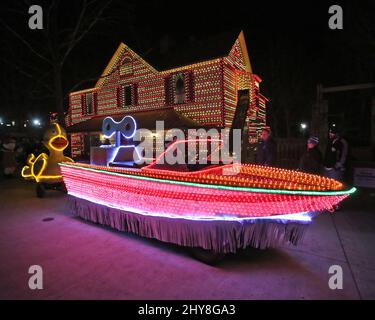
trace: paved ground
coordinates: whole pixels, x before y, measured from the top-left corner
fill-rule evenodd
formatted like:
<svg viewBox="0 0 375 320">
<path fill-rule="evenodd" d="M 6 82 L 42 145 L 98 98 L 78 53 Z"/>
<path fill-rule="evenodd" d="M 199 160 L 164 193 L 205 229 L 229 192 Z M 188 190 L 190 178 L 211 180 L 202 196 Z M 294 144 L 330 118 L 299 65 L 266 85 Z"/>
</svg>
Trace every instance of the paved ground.
<svg viewBox="0 0 375 320">
<path fill-rule="evenodd" d="M 65 205 L 66 195 L 51 191 L 45 199 L 39 199 L 34 196 L 34 186 L 30 183 L 14 180 L 0 182 L 0 299 L 362 299 L 375 299 L 375 197 L 361 193 L 345 203 L 343 209 L 333 215 L 325 214 L 318 217 L 308 231 L 303 244 L 297 247 L 284 247 L 265 251 L 249 250 L 234 256 L 229 256 L 215 268 L 192 259 L 182 248 L 119 232 L 83 221 L 68 214 Z M 44 290 L 30 290 L 28 286 L 28 267 L 35 264 L 42 265 L 44 272 Z M 331 265 L 340 265 L 343 269 L 343 290 L 330 290 L 328 286 L 328 270 Z M 47 216 L 55 219 L 50 221 L 43 221 Z"/>
</svg>

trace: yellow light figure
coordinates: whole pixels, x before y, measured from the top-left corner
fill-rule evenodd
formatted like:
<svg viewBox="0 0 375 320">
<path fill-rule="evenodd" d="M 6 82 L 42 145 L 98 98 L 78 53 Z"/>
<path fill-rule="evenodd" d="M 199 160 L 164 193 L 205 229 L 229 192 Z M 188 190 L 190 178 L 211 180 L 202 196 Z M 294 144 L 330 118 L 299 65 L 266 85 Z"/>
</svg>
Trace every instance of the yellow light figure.
<svg viewBox="0 0 375 320">
<path fill-rule="evenodd" d="M 65 130 L 57 123 L 54 123 L 48 128 L 43 137 L 43 143 L 49 151 L 49 155 L 42 153 L 35 157 L 34 153 L 29 155 L 27 161 L 27 165 L 23 167 L 21 173 L 22 177 L 28 180 L 35 180 L 37 183 L 37 196 L 42 197 L 44 193 L 44 185 L 53 185 L 64 184 L 58 163 L 63 162 L 74 162 L 71 158 L 64 155 L 63 152 L 69 144 Z"/>
</svg>

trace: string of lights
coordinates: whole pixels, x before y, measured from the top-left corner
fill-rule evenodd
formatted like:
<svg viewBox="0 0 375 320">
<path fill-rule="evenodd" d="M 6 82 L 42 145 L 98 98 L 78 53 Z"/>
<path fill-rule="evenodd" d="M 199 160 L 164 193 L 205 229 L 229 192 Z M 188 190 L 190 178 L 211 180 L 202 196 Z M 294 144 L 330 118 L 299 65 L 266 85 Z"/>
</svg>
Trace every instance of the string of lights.
<svg viewBox="0 0 375 320">
<path fill-rule="evenodd" d="M 170 106 L 187 117 L 204 126 L 221 127 L 231 127 L 237 106 L 237 90 L 249 90 L 249 106 L 246 118 L 246 124 L 249 129 L 249 143 L 257 143 L 259 131 L 266 123 L 266 99 L 260 94 L 259 89 L 260 78 L 252 73 L 248 60 L 242 32 L 233 45 L 227 56 L 167 70 L 158 71 L 123 43 L 120 45 L 94 88 L 70 93 L 69 101 L 70 105 L 67 120 L 68 126 L 92 119 L 94 117 L 144 111 L 157 110 Z M 83 133 L 72 134 L 71 150 L 73 155 L 79 155 L 83 149 Z M 92 100 L 92 108 L 87 108 L 87 97 Z M 125 90 L 129 90 L 127 100 Z"/>
<path fill-rule="evenodd" d="M 132 208 L 149 212 L 164 212 L 169 214 L 186 215 L 220 215 L 225 214 L 239 216 L 266 216 L 325 210 L 331 208 L 356 190 L 354 189 L 340 189 L 335 180 L 322 178 L 310 175 L 306 180 L 315 180 L 315 189 L 310 181 L 311 188 L 306 188 L 308 181 L 298 189 L 298 183 L 289 183 L 282 179 L 284 172 L 275 171 L 274 174 L 281 177 L 279 182 L 273 184 L 273 189 L 268 178 L 264 178 L 265 184 L 259 183 L 262 178 L 262 168 L 258 166 L 246 166 L 239 176 L 233 177 L 216 174 L 208 170 L 193 174 L 159 170 L 134 170 L 122 168 L 94 166 L 86 164 L 62 164 L 61 169 L 68 192 L 80 197 L 96 199 L 113 206 Z M 255 179 L 254 171 L 252 176 L 248 178 L 250 170 L 254 170 L 261 175 L 259 180 Z M 290 186 L 290 190 L 286 188 L 279 189 L 283 184 Z M 327 189 L 329 185 L 338 190 Z"/>
</svg>

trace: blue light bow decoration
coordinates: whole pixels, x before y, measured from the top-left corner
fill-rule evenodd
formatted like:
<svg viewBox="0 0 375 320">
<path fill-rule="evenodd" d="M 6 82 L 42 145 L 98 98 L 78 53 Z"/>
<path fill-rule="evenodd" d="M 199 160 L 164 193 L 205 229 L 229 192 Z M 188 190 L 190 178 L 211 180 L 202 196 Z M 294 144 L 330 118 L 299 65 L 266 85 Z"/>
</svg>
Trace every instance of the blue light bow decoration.
<svg viewBox="0 0 375 320">
<path fill-rule="evenodd" d="M 119 153 L 120 149 L 124 149 L 133 148 L 135 152 L 133 155 L 133 162 L 138 162 L 141 158 L 138 148 L 134 144 L 130 145 L 121 146 L 121 134 L 124 138 L 129 139 L 133 138 L 135 134 L 137 129 L 137 125 L 135 119 L 131 116 L 125 116 L 121 121 L 117 122 L 111 117 L 107 117 L 103 120 L 102 129 L 103 134 L 105 138 L 109 139 L 116 133 L 116 142 L 115 147 L 108 147 L 114 150 L 111 153 L 110 159 L 108 160 L 107 165 L 111 163 L 114 164 L 128 164 L 128 161 L 116 161 L 117 156 Z M 134 155 L 136 155 L 137 159 L 134 159 Z"/>
<path fill-rule="evenodd" d="M 135 119 L 131 116 L 125 116 L 120 122 L 116 122 L 112 117 L 107 117 L 103 120 L 102 129 L 103 134 L 105 138 L 111 138 L 115 133 L 116 135 L 116 146 L 120 146 L 120 134 L 122 134 L 126 139 L 130 139 L 134 137 L 137 127 Z"/>
</svg>

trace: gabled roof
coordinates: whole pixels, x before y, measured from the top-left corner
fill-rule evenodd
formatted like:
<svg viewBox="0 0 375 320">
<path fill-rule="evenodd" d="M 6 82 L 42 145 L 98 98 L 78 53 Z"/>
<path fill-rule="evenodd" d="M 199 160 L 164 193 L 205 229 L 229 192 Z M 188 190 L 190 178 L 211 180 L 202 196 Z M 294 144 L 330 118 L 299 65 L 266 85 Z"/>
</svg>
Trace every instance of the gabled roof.
<svg viewBox="0 0 375 320">
<path fill-rule="evenodd" d="M 130 52 L 139 59 L 144 61 L 146 65 L 149 65 L 150 69 L 155 72 L 157 72 L 157 70 L 153 69 L 155 68 L 141 58 L 143 57 L 140 56 L 136 53 L 129 47 L 123 43 L 120 43 L 120 44 L 107 66 L 101 75 L 99 79 L 95 85 L 95 87 L 97 87 L 101 86 L 108 76 L 112 71 L 119 58 L 125 49 L 126 50 Z"/>
<path fill-rule="evenodd" d="M 239 40 L 247 71 L 252 72 L 252 70 L 243 31 L 229 31 L 213 36 L 198 39 L 188 40 L 183 44 L 178 46 L 162 55 L 158 49 L 151 50 L 147 55 L 143 57 L 134 52 L 130 47 L 123 43 L 120 44 L 95 86 L 96 87 L 100 87 L 108 76 L 112 72 L 115 65 L 124 51 L 125 50 L 130 52 L 139 59 L 149 66 L 152 71 L 157 72 L 167 71 L 174 68 L 187 66 L 192 64 L 224 57 L 228 55 L 230 52 L 237 39 Z"/>
</svg>

